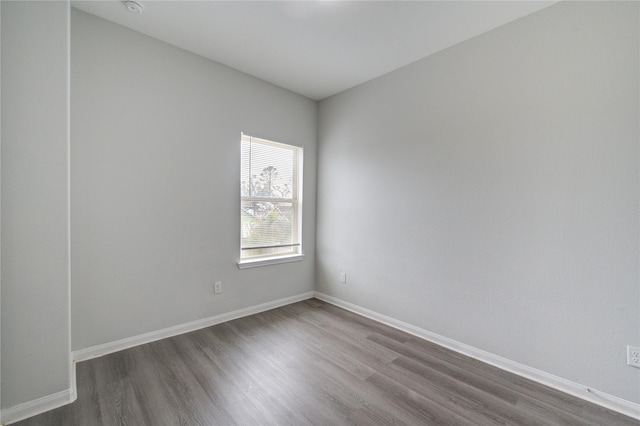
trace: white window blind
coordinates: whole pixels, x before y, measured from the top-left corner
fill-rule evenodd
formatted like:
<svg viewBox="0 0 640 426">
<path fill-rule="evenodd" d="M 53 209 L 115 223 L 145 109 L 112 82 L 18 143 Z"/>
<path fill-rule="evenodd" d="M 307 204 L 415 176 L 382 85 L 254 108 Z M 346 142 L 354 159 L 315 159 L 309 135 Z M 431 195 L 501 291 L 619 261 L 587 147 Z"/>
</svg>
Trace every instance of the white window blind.
<svg viewBox="0 0 640 426">
<path fill-rule="evenodd" d="M 284 256 L 301 253 L 300 225 L 302 221 L 300 217 L 302 148 L 253 137 L 243 134 L 241 138 L 241 259 Z"/>
</svg>

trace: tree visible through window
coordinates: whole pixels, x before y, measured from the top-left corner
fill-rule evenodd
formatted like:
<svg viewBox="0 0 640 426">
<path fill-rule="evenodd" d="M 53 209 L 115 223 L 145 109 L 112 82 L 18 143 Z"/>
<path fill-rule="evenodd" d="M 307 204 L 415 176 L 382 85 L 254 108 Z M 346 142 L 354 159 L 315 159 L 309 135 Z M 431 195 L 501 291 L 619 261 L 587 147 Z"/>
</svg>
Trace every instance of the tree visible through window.
<svg viewBox="0 0 640 426">
<path fill-rule="evenodd" d="M 302 148 L 248 136 L 243 134 L 241 140 L 241 259 L 281 256 L 301 253 L 300 226 L 300 212 L 301 188 L 300 181 L 302 162 Z"/>
</svg>

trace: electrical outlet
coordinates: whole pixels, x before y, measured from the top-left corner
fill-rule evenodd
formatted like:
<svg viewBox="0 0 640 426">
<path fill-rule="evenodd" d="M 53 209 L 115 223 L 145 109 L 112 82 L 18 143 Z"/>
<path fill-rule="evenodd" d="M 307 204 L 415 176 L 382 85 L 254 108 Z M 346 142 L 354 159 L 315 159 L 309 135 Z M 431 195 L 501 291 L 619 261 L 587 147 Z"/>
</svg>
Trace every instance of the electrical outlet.
<svg viewBox="0 0 640 426">
<path fill-rule="evenodd" d="M 627 364 L 634 367 L 640 368 L 640 347 L 628 346 L 627 347 Z"/>
<path fill-rule="evenodd" d="M 346 283 L 346 273 L 342 272 L 340 274 L 340 282 L 342 283 Z"/>
<path fill-rule="evenodd" d="M 222 281 L 216 281 L 214 285 L 214 294 L 217 294 L 222 293 Z"/>
</svg>

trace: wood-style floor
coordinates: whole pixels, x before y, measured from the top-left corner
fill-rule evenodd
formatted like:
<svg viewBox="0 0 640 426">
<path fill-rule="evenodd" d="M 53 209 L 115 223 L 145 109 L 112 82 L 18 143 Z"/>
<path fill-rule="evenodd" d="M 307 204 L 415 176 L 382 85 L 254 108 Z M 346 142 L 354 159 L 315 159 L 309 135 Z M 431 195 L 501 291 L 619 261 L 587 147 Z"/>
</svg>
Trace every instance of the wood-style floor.
<svg viewBox="0 0 640 426">
<path fill-rule="evenodd" d="M 407 334 L 315 299 L 310 300 L 82 362 L 77 365 L 78 398 L 74 403 L 18 423 L 22 426 L 33 425 L 289 425 L 397 424 L 418 425 L 636 425 L 640 422 L 487 365 Z"/>
</svg>

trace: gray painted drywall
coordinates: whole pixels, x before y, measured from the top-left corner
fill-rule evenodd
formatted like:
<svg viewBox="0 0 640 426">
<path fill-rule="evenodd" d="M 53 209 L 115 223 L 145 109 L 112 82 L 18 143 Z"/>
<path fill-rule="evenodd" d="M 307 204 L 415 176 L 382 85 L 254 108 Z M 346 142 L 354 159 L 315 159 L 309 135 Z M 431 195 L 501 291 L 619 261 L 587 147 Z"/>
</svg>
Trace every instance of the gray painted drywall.
<svg viewBox="0 0 640 426">
<path fill-rule="evenodd" d="M 317 107 L 316 102 L 97 17 L 71 9 L 71 105 L 72 331 L 74 351 L 314 290 L 315 198 Z M 298 262 L 241 270 L 235 265 L 239 257 L 239 218 L 240 132 L 304 147 L 303 250 L 307 257 Z M 223 281 L 224 293 L 213 295 L 213 283 Z"/>
<path fill-rule="evenodd" d="M 68 125 L 69 113 L 68 92 L 69 57 L 68 52 L 69 2 L 10 2 L 2 1 L 2 74 L 1 78 L 2 104 L 1 182 L 2 228 L 1 334 L 2 408 L 7 408 L 70 389 L 69 258 L 68 194 L 69 138 Z"/>
<path fill-rule="evenodd" d="M 638 2 L 563 2 L 321 102 L 319 113 L 319 126 L 316 290 L 472 346 L 636 403 L 640 401 L 640 370 L 625 365 L 626 344 L 640 344 L 639 239 L 639 32 Z M 340 285 L 339 274 L 346 271 L 349 283 Z"/>
</svg>

